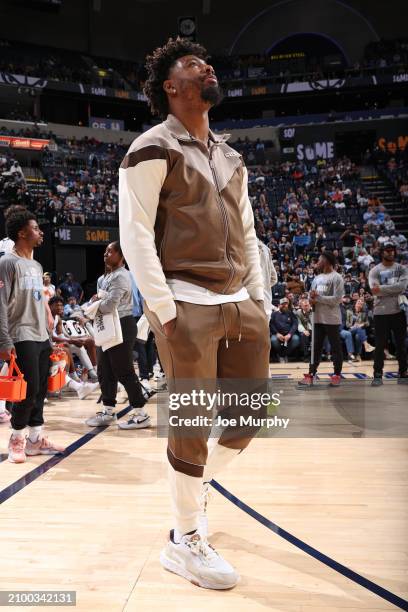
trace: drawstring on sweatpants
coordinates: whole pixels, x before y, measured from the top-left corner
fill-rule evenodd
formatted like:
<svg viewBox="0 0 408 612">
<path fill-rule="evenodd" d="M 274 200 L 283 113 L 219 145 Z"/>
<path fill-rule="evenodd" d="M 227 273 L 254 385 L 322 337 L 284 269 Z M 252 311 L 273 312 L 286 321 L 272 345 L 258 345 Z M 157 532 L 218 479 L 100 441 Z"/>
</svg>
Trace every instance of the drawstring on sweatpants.
<svg viewBox="0 0 408 612">
<path fill-rule="evenodd" d="M 228 339 L 228 333 L 225 319 L 224 308 L 223 310 L 223 305 L 222 303 L 220 304 L 222 315 L 224 328 L 224 332 L 226 337 L 226 348 L 229 348 Z"/>
<path fill-rule="evenodd" d="M 226 347 L 227 348 L 229 348 L 228 335 L 228 331 L 226 323 L 224 310 L 223 308 L 223 304 L 221 303 L 220 305 L 222 314 L 224 329 L 226 340 L 225 339 Z M 242 322 L 241 315 L 238 304 L 236 302 L 234 303 L 238 313 L 239 325 L 239 331 L 238 342 L 242 341 L 241 340 L 242 334 Z"/>
<path fill-rule="evenodd" d="M 242 323 L 240 310 L 238 305 L 239 304 L 235 302 L 235 305 L 238 313 L 239 325 L 239 335 L 238 339 L 239 343 L 241 341 Z"/>
</svg>

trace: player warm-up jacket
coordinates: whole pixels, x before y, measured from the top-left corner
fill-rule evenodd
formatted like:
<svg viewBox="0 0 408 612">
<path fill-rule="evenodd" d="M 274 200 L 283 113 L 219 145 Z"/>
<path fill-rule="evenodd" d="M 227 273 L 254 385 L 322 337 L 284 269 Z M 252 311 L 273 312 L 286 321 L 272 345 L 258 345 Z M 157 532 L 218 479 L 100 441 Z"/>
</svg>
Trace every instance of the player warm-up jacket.
<svg viewBox="0 0 408 612">
<path fill-rule="evenodd" d="M 217 136 L 210 131 L 208 147 L 201 141 L 191 136 L 181 122 L 170 114 L 166 120 L 135 139 L 121 165 L 119 173 L 119 202 L 120 240 L 125 257 L 149 309 L 156 313 L 162 324 L 176 316 L 176 309 L 173 296 L 165 279 L 180 279 L 222 294 L 232 294 L 245 286 L 253 299 L 263 300 L 263 284 L 253 214 L 247 191 L 247 171 L 240 154 L 226 143 L 228 136 Z"/>
</svg>

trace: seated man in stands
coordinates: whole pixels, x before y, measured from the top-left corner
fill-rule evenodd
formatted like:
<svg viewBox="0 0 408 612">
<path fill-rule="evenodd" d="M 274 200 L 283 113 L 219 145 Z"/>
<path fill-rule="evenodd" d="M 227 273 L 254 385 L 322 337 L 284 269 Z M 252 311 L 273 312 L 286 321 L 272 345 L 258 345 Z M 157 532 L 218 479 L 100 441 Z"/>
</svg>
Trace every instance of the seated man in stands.
<svg viewBox="0 0 408 612">
<path fill-rule="evenodd" d="M 280 299 L 279 310 L 272 313 L 270 324 L 271 336 L 271 342 L 273 350 L 278 357 L 280 363 L 288 363 L 288 358 L 299 345 L 300 341 L 299 337 L 296 332 L 298 328 L 298 321 L 293 311 L 289 309 L 289 301 L 287 297 Z"/>
<path fill-rule="evenodd" d="M 57 294 L 66 300 L 72 295 L 76 297 L 78 303 L 81 303 L 84 293 L 82 288 L 80 284 L 75 280 L 74 275 L 70 272 L 65 273 L 65 280 L 58 286 L 57 290 Z"/>
<path fill-rule="evenodd" d="M 307 297 L 299 300 L 299 309 L 295 311 L 298 321 L 298 334 L 300 338 L 300 345 L 304 362 L 309 362 L 309 356 L 311 344 L 312 324 L 311 317 L 312 311 L 310 303 Z"/>
</svg>

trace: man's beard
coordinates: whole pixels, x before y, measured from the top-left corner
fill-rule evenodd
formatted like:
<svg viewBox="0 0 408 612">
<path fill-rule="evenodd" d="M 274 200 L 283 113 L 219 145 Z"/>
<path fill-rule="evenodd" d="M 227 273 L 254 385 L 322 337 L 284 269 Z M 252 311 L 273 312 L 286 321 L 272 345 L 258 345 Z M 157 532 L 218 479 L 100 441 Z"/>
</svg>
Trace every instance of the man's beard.
<svg viewBox="0 0 408 612">
<path fill-rule="evenodd" d="M 222 90 L 219 85 L 211 85 L 213 86 L 203 87 L 201 91 L 201 97 L 203 101 L 208 102 L 213 106 L 217 106 L 223 101 L 224 95 Z"/>
</svg>

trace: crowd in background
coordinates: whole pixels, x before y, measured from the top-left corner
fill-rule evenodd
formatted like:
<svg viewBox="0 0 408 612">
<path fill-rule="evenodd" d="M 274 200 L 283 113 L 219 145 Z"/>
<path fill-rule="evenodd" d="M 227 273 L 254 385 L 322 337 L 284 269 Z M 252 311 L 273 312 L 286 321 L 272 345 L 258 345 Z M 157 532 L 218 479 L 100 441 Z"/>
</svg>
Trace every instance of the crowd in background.
<svg viewBox="0 0 408 612">
<path fill-rule="evenodd" d="M 397 247 L 399 260 L 408 264 L 407 237 L 398 231 L 389 211 L 375 194 L 368 191 L 360 174 L 360 168 L 347 157 L 331 160 L 317 159 L 312 162 L 273 162 L 265 157 L 267 142 L 245 138 L 231 144 L 243 155 L 248 167 L 248 191 L 254 214 L 258 237 L 269 247 L 279 280 L 273 288 L 273 304 L 276 309 L 286 308 L 280 301 L 288 299 L 287 308 L 296 315 L 296 332 L 284 357 L 294 351 L 297 356 L 301 350 L 305 358 L 309 348 L 299 315 L 310 288 L 319 254 L 326 248 L 337 255 L 339 270 L 344 276 L 346 297 L 342 307 L 344 311 L 342 336 L 350 359 L 365 353 L 373 337 L 373 300 L 367 282 L 368 272 L 380 259 L 379 248 L 388 241 Z M 92 139 L 62 139 L 49 132 L 48 137 L 59 146 L 46 148 L 42 154 L 41 169 L 45 181 L 42 192 L 33 196 L 27 188 L 20 165 L 10 154 L 4 153 L 0 158 L 0 193 L 4 203 L 22 203 L 32 209 L 39 219 L 55 225 L 87 225 L 118 226 L 118 194 L 117 183 L 118 169 L 128 147 L 122 143 L 108 144 Z M 408 151 L 385 152 L 377 148 L 366 153 L 364 163 L 376 166 L 404 203 L 408 203 Z M 353 330 L 354 321 L 362 318 L 364 313 L 364 332 Z M 37 136 L 41 134 L 37 129 L 23 131 L 25 136 Z"/>
<path fill-rule="evenodd" d="M 349 75 L 356 76 L 389 70 L 397 73 L 406 71 L 408 64 L 408 39 L 374 41 L 368 44 L 360 61 L 351 66 L 346 66 L 344 58 L 335 65 L 326 64 L 324 57 L 308 56 L 304 53 L 301 57 L 277 61 L 273 51 L 268 55 L 214 56 L 211 60 L 221 80 L 228 81 L 265 78 L 283 82 Z M 62 81 L 125 89 L 142 89 L 146 76 L 144 61 L 133 61 L 87 56 L 83 54 L 56 49 L 1 40 L 0 71 Z"/>
</svg>

